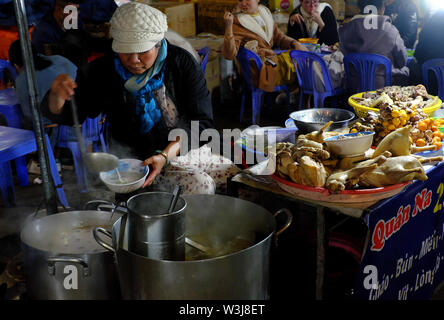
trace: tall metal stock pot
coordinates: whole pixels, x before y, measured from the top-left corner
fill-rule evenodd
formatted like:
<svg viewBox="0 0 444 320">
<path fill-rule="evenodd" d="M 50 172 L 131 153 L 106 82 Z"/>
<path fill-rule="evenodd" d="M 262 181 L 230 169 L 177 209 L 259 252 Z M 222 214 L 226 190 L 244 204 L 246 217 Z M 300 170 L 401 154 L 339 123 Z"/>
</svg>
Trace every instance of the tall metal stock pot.
<svg viewBox="0 0 444 320">
<path fill-rule="evenodd" d="M 93 228 L 99 226 L 110 228 L 120 215 L 113 215 L 109 212 L 101 211 L 72 211 L 52 215 L 37 219 L 29 219 L 21 231 L 21 238 L 24 261 L 24 269 L 26 277 L 27 292 L 30 299 L 59 300 L 91 300 L 120 299 L 120 292 L 117 272 L 113 254 L 96 243 L 93 234 Z"/>
<path fill-rule="evenodd" d="M 94 236 L 98 242 L 116 254 L 122 299 L 174 299 L 178 300 L 189 299 L 207 300 L 230 299 L 269 299 L 269 278 L 270 252 L 272 240 L 291 224 L 292 214 L 286 209 L 282 209 L 275 213 L 275 216 L 282 212 L 287 214 L 286 225 L 276 232 L 276 221 L 272 214 L 264 208 L 248 201 L 221 195 L 183 195 L 187 204 L 185 215 L 185 237 L 205 247 L 205 254 L 190 246 L 186 246 L 186 259 L 181 261 L 151 259 L 128 251 L 128 226 L 125 215 L 112 226 L 112 233 L 101 227 L 94 229 Z M 112 238 L 112 245 L 103 240 L 103 233 Z"/>
</svg>

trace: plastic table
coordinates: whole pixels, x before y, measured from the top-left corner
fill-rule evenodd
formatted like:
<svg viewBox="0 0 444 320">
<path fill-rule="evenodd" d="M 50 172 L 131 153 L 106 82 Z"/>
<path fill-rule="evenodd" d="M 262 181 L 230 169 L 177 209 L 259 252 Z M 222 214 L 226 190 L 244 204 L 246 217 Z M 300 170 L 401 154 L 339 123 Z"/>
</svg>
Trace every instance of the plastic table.
<svg viewBox="0 0 444 320">
<path fill-rule="evenodd" d="M 16 159 L 37 150 L 37 146 L 34 131 L 2 126 L 0 126 L 0 190 L 7 206 L 15 205 L 15 196 L 14 185 L 12 177 L 12 173 L 9 161 Z M 53 152 L 47 135 L 45 135 L 48 150 L 48 154 L 50 165 L 51 175 L 56 186 L 59 199 L 63 206 L 68 207 L 68 204 L 64 190 L 62 186 L 62 182 L 57 170 L 57 168 Z"/>
<path fill-rule="evenodd" d="M 0 90 L 0 112 L 6 119 L 7 123 L 9 127 L 19 128 L 23 128 L 23 117 L 21 107 L 20 105 L 14 89 L 13 88 L 9 88 L 4 90 Z M 28 185 L 28 177 L 25 157 L 20 157 L 15 159 L 16 170 L 19 181 L 20 186 L 24 187 Z"/>
</svg>

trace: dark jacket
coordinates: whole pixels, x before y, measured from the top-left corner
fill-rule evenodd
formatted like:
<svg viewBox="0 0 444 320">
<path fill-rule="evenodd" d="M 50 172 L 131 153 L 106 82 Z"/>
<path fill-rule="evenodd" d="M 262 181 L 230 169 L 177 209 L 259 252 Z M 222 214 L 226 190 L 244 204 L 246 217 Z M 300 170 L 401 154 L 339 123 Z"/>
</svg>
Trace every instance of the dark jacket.
<svg viewBox="0 0 444 320">
<path fill-rule="evenodd" d="M 440 10 L 433 14 L 430 19 L 426 20 L 419 36 L 418 43 L 415 50 L 413 62 L 409 65 L 410 71 L 410 83 L 415 85 L 418 84 L 423 83 L 422 74 L 422 66 L 424 62 L 431 59 L 440 58 L 444 59 L 444 46 L 440 44 L 444 43 L 444 10 Z M 431 83 L 428 89 L 431 94 L 437 94 L 437 87 L 435 77 L 429 77 Z"/>
<path fill-rule="evenodd" d="M 410 0 L 397 0 L 385 8 L 385 15 L 389 16 L 392 20 L 392 24 L 397 28 L 407 48 L 413 48 L 416 41 L 418 29 L 418 10 L 415 4 Z"/>
<path fill-rule="evenodd" d="M 319 39 L 318 43 L 321 44 L 332 45 L 339 42 L 338 32 L 336 19 L 332 10 L 330 7 L 326 6 L 322 12 L 321 17 L 325 24 L 324 28 L 320 32 L 318 28 L 315 36 Z M 309 38 L 305 24 L 302 23 L 302 26 L 296 23 L 292 26 L 288 22 L 287 31 L 287 35 L 297 40 L 301 38 Z M 299 5 L 290 15 L 297 13 L 301 14 L 301 6 Z"/>
<path fill-rule="evenodd" d="M 141 160 L 152 156 L 155 150 L 163 150 L 169 142 L 168 135 L 171 129 L 167 128 L 163 118 L 146 134 L 142 134 L 140 128 L 142 123 L 136 113 L 136 105 L 132 94 L 124 88 L 124 82 L 114 69 L 114 54 L 110 53 L 93 61 L 79 71 L 76 80 L 78 85 L 75 96 L 79 111 L 79 121 L 83 122 L 86 117 L 94 118 L 101 113 L 105 114 L 110 126 L 110 135 L 122 148 L 131 149 L 123 151 L 122 155 L 134 155 Z M 191 138 L 190 129 L 192 120 L 199 120 L 199 128 L 201 132 L 204 128 L 213 128 L 213 116 L 210 96 L 205 79 L 198 63 L 188 52 L 181 48 L 168 43 L 164 74 L 164 82 L 166 89 L 166 93 L 174 103 L 178 111 L 180 120 L 177 127 L 185 130 Z M 61 115 L 53 115 L 48 108 L 48 94 L 42 102 L 43 114 L 56 123 L 72 125 L 72 119 L 70 103 L 66 103 Z M 116 145 L 110 148 L 116 150 Z M 191 144 L 190 138 L 187 143 Z"/>
<path fill-rule="evenodd" d="M 84 29 L 83 23 L 79 20 L 78 25 L 78 29 L 74 29 L 65 31 L 59 26 L 53 16 L 52 12 L 48 12 L 35 26 L 31 36 L 32 42 L 39 53 L 47 55 L 61 55 L 67 58 L 78 67 L 80 67 L 85 64 L 91 51 L 90 48 L 95 46 L 89 35 Z M 50 49 L 50 53 L 45 50 L 45 45 L 49 45 Z"/>
<path fill-rule="evenodd" d="M 397 29 L 391 23 L 389 17 L 377 15 L 355 15 L 349 22 L 345 23 L 339 28 L 340 46 L 340 51 L 345 55 L 352 53 L 361 53 L 378 54 L 386 57 L 390 59 L 392 67 L 392 84 L 401 85 L 408 82 L 408 68 L 406 67 L 407 57 L 407 51 Z M 375 82 L 375 88 L 380 88 L 384 86 L 385 80 L 385 70 L 383 66 L 378 66 L 376 71 Z M 371 21 L 375 21 L 378 23 L 372 28 L 367 27 L 367 22 L 371 25 Z M 355 88 L 347 88 L 353 92 Z M 357 84 L 357 81 L 351 81 L 352 83 Z"/>
</svg>

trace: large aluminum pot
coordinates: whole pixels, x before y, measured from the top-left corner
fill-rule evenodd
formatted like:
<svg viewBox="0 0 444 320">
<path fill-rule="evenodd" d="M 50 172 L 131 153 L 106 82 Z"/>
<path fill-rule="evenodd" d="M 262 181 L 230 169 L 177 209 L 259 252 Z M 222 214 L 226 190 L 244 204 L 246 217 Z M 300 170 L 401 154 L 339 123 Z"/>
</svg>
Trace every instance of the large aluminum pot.
<svg viewBox="0 0 444 320">
<path fill-rule="evenodd" d="M 278 211 L 287 213 L 287 220 L 285 226 L 277 232 L 275 219 L 269 211 L 251 202 L 222 195 L 184 195 L 187 206 L 185 215 L 186 237 L 194 240 L 207 247 L 219 247 L 220 243 L 229 243 L 236 238 L 253 240 L 250 245 L 241 250 L 200 260 L 172 261 L 150 259 L 128 251 L 128 226 L 125 215 L 114 224 L 111 233 L 102 228 L 95 228 L 94 233 L 97 241 L 108 249 L 116 252 L 118 269 L 123 299 L 168 299 L 185 300 L 252 299 L 269 299 L 269 274 L 270 252 L 272 240 L 290 225 L 292 217 L 288 210 L 282 209 Z M 102 240 L 100 233 L 108 234 L 112 239 L 112 246 Z M 193 248 L 187 247 L 188 256 L 193 255 Z"/>
<path fill-rule="evenodd" d="M 129 251 L 133 252 L 140 255 L 154 259 L 167 260 L 184 260 L 185 256 L 185 217 L 184 213 L 186 206 L 186 201 L 180 196 L 177 202 L 171 213 L 167 213 L 173 197 L 173 193 L 161 192 L 149 192 L 138 194 L 128 199 L 126 206 L 129 212 L 128 221 L 129 234 L 128 245 Z"/>
<path fill-rule="evenodd" d="M 21 239 L 23 252 L 27 291 L 30 299 L 57 300 L 83 300 L 120 299 L 119 283 L 113 254 L 97 244 L 93 236 L 92 229 L 99 225 L 109 229 L 121 215 L 115 214 L 111 220 L 111 213 L 102 211 L 72 211 L 52 215 L 37 219 L 29 219 L 21 231 Z"/>
</svg>

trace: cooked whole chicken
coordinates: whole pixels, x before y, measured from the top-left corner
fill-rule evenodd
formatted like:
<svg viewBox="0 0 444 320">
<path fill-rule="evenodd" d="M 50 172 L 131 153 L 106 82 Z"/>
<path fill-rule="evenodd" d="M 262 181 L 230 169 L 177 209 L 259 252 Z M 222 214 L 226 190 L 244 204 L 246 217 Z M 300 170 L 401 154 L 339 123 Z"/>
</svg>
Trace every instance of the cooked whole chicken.
<svg viewBox="0 0 444 320">
<path fill-rule="evenodd" d="M 377 157 L 385 151 L 389 151 L 394 157 L 398 156 L 411 155 L 409 154 L 435 149 L 434 145 L 430 146 L 420 147 L 412 147 L 410 139 L 410 132 L 411 126 L 409 125 L 391 132 L 379 143 L 372 157 Z"/>
<path fill-rule="evenodd" d="M 378 187 L 382 187 L 414 180 L 415 179 L 423 181 L 428 179 L 422 164 L 430 162 L 439 161 L 443 159 L 441 156 L 428 158 L 409 155 L 406 156 L 401 156 L 388 158 L 384 163 L 373 170 L 365 173 L 360 177 L 359 183 L 361 186 Z"/>
<path fill-rule="evenodd" d="M 373 159 L 367 160 L 359 163 L 350 169 L 346 170 L 340 170 L 335 172 L 328 177 L 326 182 L 326 186 L 330 191 L 335 192 L 342 191 L 355 185 L 358 184 L 362 175 L 375 169 L 380 165 L 386 161 L 389 156 L 390 158 L 390 152 L 386 152 Z"/>
<path fill-rule="evenodd" d="M 287 167 L 290 177 L 292 181 L 298 184 L 314 187 L 324 187 L 328 174 L 325 168 L 322 163 L 316 161 L 308 156 L 305 155 L 298 159 L 298 161 L 291 164 Z"/>
</svg>

